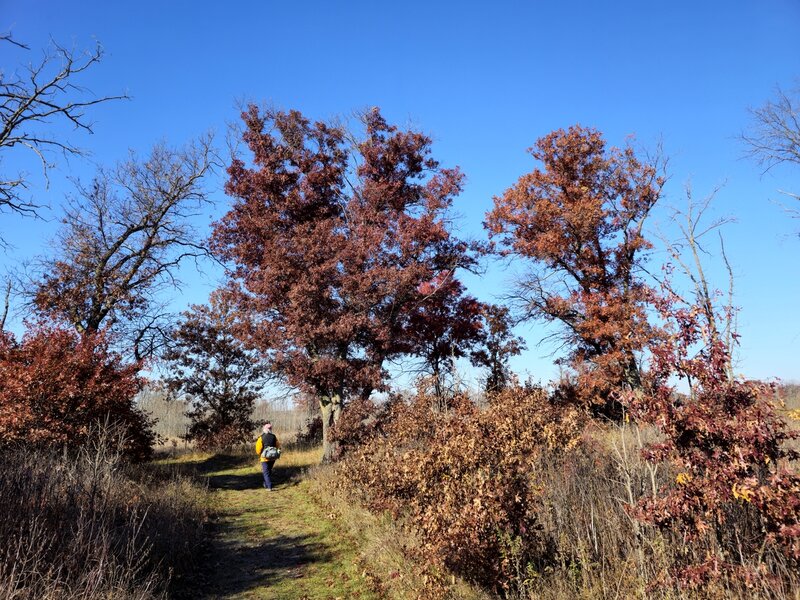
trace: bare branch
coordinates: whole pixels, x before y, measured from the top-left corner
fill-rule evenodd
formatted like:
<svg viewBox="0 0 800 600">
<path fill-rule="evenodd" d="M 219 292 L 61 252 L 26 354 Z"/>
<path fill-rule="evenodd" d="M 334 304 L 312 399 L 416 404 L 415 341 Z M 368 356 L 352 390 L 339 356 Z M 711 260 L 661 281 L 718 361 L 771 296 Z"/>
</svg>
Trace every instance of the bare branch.
<svg viewBox="0 0 800 600">
<path fill-rule="evenodd" d="M 39 309 L 49 314 L 68 320 L 80 331 L 94 331 L 111 326 L 123 334 L 137 358 L 155 351 L 163 344 L 159 337 L 167 334 L 166 313 L 157 301 L 158 292 L 168 288 L 181 288 L 176 271 L 187 258 L 200 258 L 209 255 L 201 236 L 190 223 L 208 199 L 203 184 L 204 178 L 213 168 L 214 152 L 210 135 L 180 149 L 172 149 L 162 144 L 157 145 L 146 159 L 140 160 L 134 155 L 111 170 L 101 169 L 90 187 L 77 183 L 78 196 L 72 199 L 65 210 L 63 227 L 58 236 L 54 255 L 41 261 L 41 276 L 29 292 Z"/>
<path fill-rule="evenodd" d="M 5 286 L 4 293 L 4 301 L 3 308 L 2 312 L 0 316 L 0 332 L 5 331 L 5 325 L 9 311 L 10 304 L 10 300 L 12 288 L 12 282 L 11 278 L 6 278 L 4 285 Z"/>
<path fill-rule="evenodd" d="M 99 44 L 92 50 L 80 54 L 53 43 L 40 62 L 26 66 L 23 73 L 14 72 L 9 78 L 0 71 L 0 161 L 15 148 L 21 148 L 33 154 L 40 164 L 46 184 L 49 170 L 53 165 L 49 156 L 54 152 L 67 156 L 80 156 L 86 152 L 70 139 L 59 139 L 44 128 L 54 124 L 66 123 L 87 133 L 92 133 L 93 123 L 87 118 L 86 109 L 112 100 L 127 99 L 128 95 L 91 96 L 89 91 L 77 84 L 77 77 L 103 59 L 103 50 Z M 24 173 L 0 176 L 0 212 L 6 211 L 36 217 L 41 206 L 27 198 L 28 179 Z M 6 42 L 26 50 L 30 48 L 13 39 L 9 33 L 0 36 L 0 44 Z"/>
<path fill-rule="evenodd" d="M 735 221 L 729 217 L 720 217 L 709 221 L 706 217 L 714 199 L 720 188 L 716 188 L 699 202 L 694 199 L 691 186 L 687 184 L 685 189 L 686 197 L 686 209 L 673 209 L 672 219 L 682 235 L 679 240 L 671 240 L 661 233 L 659 237 L 676 265 L 691 284 L 691 292 L 694 296 L 694 302 L 682 301 L 690 305 L 695 303 L 702 309 L 705 323 L 708 329 L 706 343 L 711 344 L 721 344 L 732 357 L 735 340 L 734 275 L 725 250 L 721 227 Z M 712 230 L 718 233 L 723 261 L 728 273 L 728 287 L 727 302 L 721 314 L 717 309 L 717 300 L 718 292 L 710 286 L 701 255 L 711 256 L 704 243 L 704 239 Z M 733 377 L 732 371 L 728 374 Z"/>
</svg>

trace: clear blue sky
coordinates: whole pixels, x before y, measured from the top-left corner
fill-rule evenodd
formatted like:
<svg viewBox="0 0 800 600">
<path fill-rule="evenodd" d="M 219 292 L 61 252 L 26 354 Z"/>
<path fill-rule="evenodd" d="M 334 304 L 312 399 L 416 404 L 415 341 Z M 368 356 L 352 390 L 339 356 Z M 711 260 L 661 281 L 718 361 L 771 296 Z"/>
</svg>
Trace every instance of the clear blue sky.
<svg viewBox="0 0 800 600">
<path fill-rule="evenodd" d="M 792 234 L 800 228 L 775 203 L 781 189 L 800 191 L 800 170 L 778 169 L 763 177 L 735 137 L 749 123 L 747 110 L 771 97 L 776 84 L 788 88 L 800 81 L 800 3 L 796 0 L 673 2 L 275 2 L 57 2 L 0 0 L 0 28 L 31 46 L 34 59 L 51 37 L 62 44 L 85 48 L 100 40 L 108 55 L 81 83 L 100 95 L 128 92 L 133 99 L 94 110 L 95 135 L 73 139 L 90 150 L 95 163 L 112 164 L 131 148 L 144 153 L 158 139 L 178 144 L 212 128 L 224 135 L 226 123 L 237 119 L 236 100 L 249 99 L 297 109 L 314 118 L 336 117 L 364 107 L 379 106 L 391 121 L 420 128 L 436 139 L 435 154 L 445 166 L 460 165 L 469 181 L 456 205 L 464 236 L 483 237 L 481 222 L 493 199 L 534 165 L 524 150 L 550 130 L 576 123 L 600 128 L 614 145 L 635 134 L 638 145 L 653 149 L 660 139 L 671 164 L 665 203 L 681 205 L 683 184 L 690 179 L 698 197 L 725 182 L 716 204 L 718 213 L 735 216 L 739 222 L 726 230 L 727 246 L 737 277 L 742 343 L 740 371 L 754 377 L 800 378 L 800 321 L 798 317 L 800 240 Z M 54 173 L 48 190 L 33 176 L 32 192 L 53 206 L 46 222 L 0 217 L 3 233 L 16 247 L 0 255 L 0 265 L 9 268 L 43 250 L 54 230 L 58 207 L 70 187 L 65 176 L 91 177 L 92 164 L 75 159 Z M 534 325 L 521 329 L 532 348 L 514 363 L 517 370 L 547 381 L 555 372 L 547 347 L 535 346 L 545 331 Z M 467 280 L 472 292 L 487 300 L 502 294 L 512 274 L 491 263 L 487 277 Z M 190 285 L 175 303 L 203 302 L 214 278 L 185 272 Z M 0 66 L 9 71 L 22 55 L 0 46 Z M 210 183 L 221 215 L 226 205 L 221 176 Z M 718 271 L 713 272 L 720 287 L 727 283 Z"/>
</svg>

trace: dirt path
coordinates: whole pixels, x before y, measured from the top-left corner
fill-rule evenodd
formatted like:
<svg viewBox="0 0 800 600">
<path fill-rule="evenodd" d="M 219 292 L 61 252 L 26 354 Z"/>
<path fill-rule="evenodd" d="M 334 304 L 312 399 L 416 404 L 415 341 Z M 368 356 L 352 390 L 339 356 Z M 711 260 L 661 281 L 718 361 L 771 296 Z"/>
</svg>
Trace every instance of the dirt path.
<svg viewBox="0 0 800 600">
<path fill-rule="evenodd" d="M 257 463 L 239 458 L 215 456 L 197 464 L 198 470 L 208 478 L 212 493 L 215 517 L 212 530 L 214 535 L 211 559 L 213 573 L 208 573 L 209 584 L 205 590 L 197 590 L 197 597 L 208 598 L 320 600 L 353 598 L 372 599 L 377 597 L 366 584 L 356 542 L 337 527 L 336 523 L 312 497 L 310 483 L 303 479 L 303 472 L 309 466 L 318 462 L 318 453 L 286 452 L 276 465 L 274 472 L 275 489 L 271 492 L 263 489 L 260 469 Z"/>
</svg>

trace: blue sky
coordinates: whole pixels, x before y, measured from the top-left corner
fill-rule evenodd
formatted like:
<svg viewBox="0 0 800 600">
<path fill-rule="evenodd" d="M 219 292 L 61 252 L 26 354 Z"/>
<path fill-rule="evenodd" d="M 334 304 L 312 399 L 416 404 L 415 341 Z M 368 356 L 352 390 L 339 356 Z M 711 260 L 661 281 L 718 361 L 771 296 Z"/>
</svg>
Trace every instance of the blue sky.
<svg viewBox="0 0 800 600">
<path fill-rule="evenodd" d="M 34 60 L 52 37 L 61 44 L 85 49 L 98 40 L 106 50 L 104 61 L 81 81 L 96 94 L 130 93 L 132 100 L 99 107 L 93 113 L 95 135 L 73 137 L 92 153 L 91 160 L 72 160 L 53 173 L 47 190 L 31 168 L 32 193 L 52 206 L 45 222 L 0 216 L 0 227 L 14 247 L 0 255 L 0 267 L 8 269 L 44 250 L 55 229 L 59 205 L 71 188 L 66 176 L 92 177 L 93 163 L 111 165 L 132 149 L 143 152 L 160 139 L 178 145 L 213 128 L 223 138 L 227 123 L 237 119 L 237 100 L 246 99 L 299 109 L 314 119 L 345 116 L 357 109 L 379 105 L 390 121 L 423 129 L 435 139 L 435 156 L 446 166 L 459 165 L 467 175 L 467 186 L 456 206 L 463 236 L 483 237 L 481 222 L 493 199 L 535 164 L 525 150 L 547 131 L 577 123 L 601 129 L 611 144 L 620 145 L 633 134 L 638 145 L 652 150 L 660 140 L 671 163 L 663 207 L 651 221 L 669 234 L 666 205 L 681 206 L 687 180 L 701 197 L 723 183 L 714 210 L 739 220 L 725 231 L 727 248 L 736 274 L 742 343 L 740 370 L 750 377 L 800 378 L 800 321 L 798 317 L 800 240 L 793 234 L 800 228 L 777 204 L 780 189 L 800 191 L 800 169 L 780 168 L 763 176 L 736 137 L 749 122 L 748 110 L 771 97 L 777 84 L 787 89 L 800 83 L 800 3 L 795 0 L 674 2 L 271 2 L 90 2 L 0 1 L 0 28 L 32 47 L 28 54 L 0 46 L 0 64 L 7 72 L 22 60 Z M 555 374 L 549 347 L 536 344 L 547 332 L 537 324 L 521 328 L 531 349 L 515 361 L 515 369 L 545 381 Z M 466 279 L 471 291 L 486 300 L 505 292 L 513 273 L 490 262 L 486 277 Z M 214 284 L 213 276 L 186 271 L 187 289 L 175 303 L 202 302 Z M 218 205 L 202 224 L 225 212 L 221 175 L 208 183 Z M 719 286 L 727 285 L 721 270 L 710 268 Z"/>
</svg>

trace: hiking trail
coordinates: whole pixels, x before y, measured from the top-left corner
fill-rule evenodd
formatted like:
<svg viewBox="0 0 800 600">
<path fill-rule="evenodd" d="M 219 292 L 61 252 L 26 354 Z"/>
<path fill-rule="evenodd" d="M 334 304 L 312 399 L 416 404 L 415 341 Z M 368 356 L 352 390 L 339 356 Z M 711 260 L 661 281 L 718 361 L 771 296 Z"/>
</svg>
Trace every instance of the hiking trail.
<svg viewBox="0 0 800 600">
<path fill-rule="evenodd" d="M 205 589 L 193 591 L 193 598 L 300 600 L 376 599 L 380 596 L 370 590 L 357 543 L 337 522 L 334 514 L 326 514 L 324 506 L 314 499 L 310 482 L 302 477 L 308 468 L 319 463 L 320 451 L 298 451 L 286 450 L 273 469 L 274 491 L 265 491 L 257 455 L 251 458 L 216 455 L 194 463 L 197 473 L 207 478 L 211 492 L 213 519 L 211 529 L 212 545 Z"/>
</svg>

